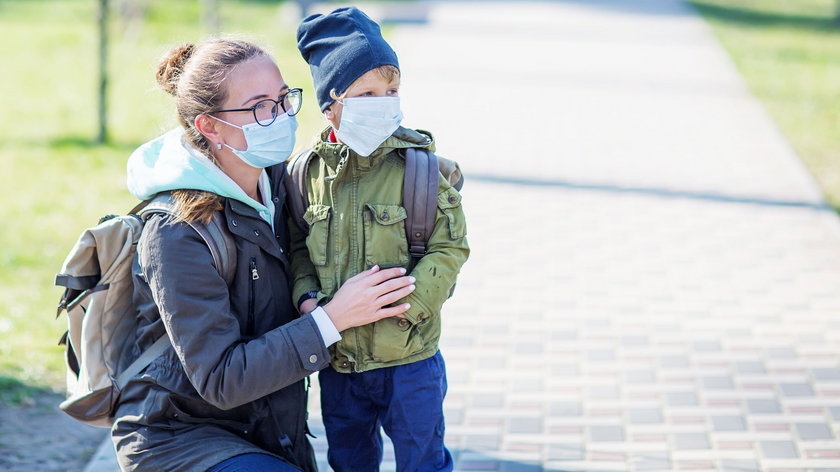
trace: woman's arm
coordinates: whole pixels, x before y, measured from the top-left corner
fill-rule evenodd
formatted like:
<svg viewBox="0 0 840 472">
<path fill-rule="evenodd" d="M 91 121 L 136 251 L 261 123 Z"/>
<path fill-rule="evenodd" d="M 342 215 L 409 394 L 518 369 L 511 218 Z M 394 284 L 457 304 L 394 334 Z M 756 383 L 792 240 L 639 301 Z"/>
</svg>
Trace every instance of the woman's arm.
<svg viewBox="0 0 840 472">
<path fill-rule="evenodd" d="M 201 397 L 218 408 L 229 409 L 254 400 L 287 386 L 328 365 L 329 356 L 312 316 L 304 316 L 249 341 L 243 341 L 238 320 L 231 311 L 228 287 L 214 266 L 209 249 L 199 235 L 186 224 L 164 224 L 161 218 L 153 217 L 146 224 L 141 241 L 140 262 L 169 337 L 190 381 Z M 360 325 L 404 311 L 404 306 L 382 309 L 384 305 L 407 295 L 411 291 L 408 277 L 392 278 L 396 271 L 366 271 L 342 289 L 324 309 L 338 329 Z"/>
</svg>

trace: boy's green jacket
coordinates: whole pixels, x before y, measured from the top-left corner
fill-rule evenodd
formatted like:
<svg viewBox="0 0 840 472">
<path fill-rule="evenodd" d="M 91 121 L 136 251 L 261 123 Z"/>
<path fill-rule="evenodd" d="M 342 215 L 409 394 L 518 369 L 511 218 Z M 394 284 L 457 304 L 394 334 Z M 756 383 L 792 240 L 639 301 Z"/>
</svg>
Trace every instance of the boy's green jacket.
<svg viewBox="0 0 840 472">
<path fill-rule="evenodd" d="M 461 195 L 441 176 L 439 186 L 435 226 L 427 245 L 427 254 L 412 268 L 405 228 L 406 211 L 402 204 L 405 160 L 397 151 L 411 146 L 435 150 L 431 133 L 400 129 L 367 158 L 359 156 L 344 144 L 327 142 L 329 127 L 319 137 L 312 149 L 315 155 L 308 170 L 307 192 L 310 205 L 303 217 L 309 225 L 309 235 L 303 234 L 294 223 L 290 223 L 292 239 L 292 263 L 295 279 L 292 299 L 297 301 L 305 292 L 318 291 L 319 304 L 326 302 L 347 279 L 377 264 L 384 268 L 400 266 L 408 268 L 416 280 L 416 291 L 398 303 L 408 302 L 412 307 L 404 314 L 406 319 L 390 318 L 342 332 L 342 339 L 331 347 L 333 368 L 339 372 L 357 372 L 409 363 L 431 357 L 437 351 L 441 328 L 441 306 L 451 293 L 458 273 L 469 254 Z"/>
</svg>

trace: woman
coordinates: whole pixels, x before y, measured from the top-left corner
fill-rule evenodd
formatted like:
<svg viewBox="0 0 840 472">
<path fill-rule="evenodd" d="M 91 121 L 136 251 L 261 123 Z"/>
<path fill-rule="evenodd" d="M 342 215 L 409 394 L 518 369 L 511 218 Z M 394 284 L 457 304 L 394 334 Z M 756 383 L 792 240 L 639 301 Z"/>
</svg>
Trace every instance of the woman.
<svg viewBox="0 0 840 472">
<path fill-rule="evenodd" d="M 128 187 L 136 197 L 143 199 L 169 191 L 176 205 L 177 218 L 154 214 L 146 221 L 134 267 L 135 301 L 141 312 L 136 353 L 142 352 L 165 332 L 174 345 L 123 388 L 112 433 L 122 470 L 178 471 L 316 470 L 312 449 L 306 437 L 306 390 L 303 378 L 329 363 L 328 346 L 340 339 L 339 331 L 406 312 L 408 305 L 388 306 L 413 291 L 412 279 L 400 269 L 369 269 L 350 280 L 321 308 L 299 317 L 290 294 L 291 281 L 282 179 L 286 160 L 294 146 L 295 117 L 300 105 L 300 90 L 289 88 L 272 59 L 257 46 L 240 40 L 212 39 L 196 47 L 188 45 L 173 49 L 162 60 L 156 77 L 163 88 L 175 96 L 180 127 L 140 147 L 128 161 Z M 209 247 L 187 222 L 208 221 L 219 211 L 236 245 L 236 272 L 230 287 L 214 266 Z"/>
</svg>

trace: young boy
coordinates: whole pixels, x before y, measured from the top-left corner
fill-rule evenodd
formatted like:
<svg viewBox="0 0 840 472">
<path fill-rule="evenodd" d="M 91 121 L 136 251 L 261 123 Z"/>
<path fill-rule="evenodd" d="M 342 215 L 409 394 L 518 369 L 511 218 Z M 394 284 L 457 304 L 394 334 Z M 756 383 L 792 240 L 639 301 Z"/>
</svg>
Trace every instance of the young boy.
<svg viewBox="0 0 840 472">
<path fill-rule="evenodd" d="M 310 67 L 318 103 L 329 125 L 314 142 L 306 183 L 309 206 L 304 216 L 310 231 L 293 242 L 294 293 L 301 312 L 307 312 L 329 299 L 344 280 L 374 265 L 407 268 L 415 279 L 416 291 L 399 303 L 410 303 L 410 309 L 401 318 L 390 318 L 341 332 L 341 340 L 331 348 L 331 366 L 320 372 L 322 412 L 329 444 L 329 462 L 334 471 L 377 471 L 382 459 L 381 425 L 394 444 L 398 471 L 451 471 L 452 459 L 443 442 L 444 424 L 442 405 L 447 386 L 444 363 L 438 348 L 441 327 L 440 308 L 451 292 L 458 273 L 469 254 L 460 194 L 441 176 L 439 180 L 435 225 L 427 244 L 427 253 L 414 264 L 409 251 L 405 228 L 406 210 L 402 200 L 405 162 L 401 152 L 410 147 L 435 150 L 431 133 L 400 128 L 402 116 L 399 99 L 400 73 L 396 54 L 382 37 L 379 26 L 358 9 L 350 7 L 308 17 L 297 27 L 298 48 Z"/>
</svg>

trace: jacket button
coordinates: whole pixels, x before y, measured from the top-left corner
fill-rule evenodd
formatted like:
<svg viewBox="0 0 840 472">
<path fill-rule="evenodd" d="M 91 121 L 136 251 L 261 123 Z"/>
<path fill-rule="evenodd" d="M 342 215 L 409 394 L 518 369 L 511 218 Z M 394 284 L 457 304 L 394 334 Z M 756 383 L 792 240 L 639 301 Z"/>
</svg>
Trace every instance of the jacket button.
<svg viewBox="0 0 840 472">
<path fill-rule="evenodd" d="M 232 219 L 231 221 L 231 225 L 235 227 L 239 226 L 238 225 L 237 221 L 236 219 Z"/>
<path fill-rule="evenodd" d="M 259 230 L 254 230 L 254 235 L 256 236 L 260 236 L 260 234 Z"/>
<path fill-rule="evenodd" d="M 272 198 L 272 200 L 274 203 L 278 203 L 280 199 L 278 199 L 280 198 L 275 196 L 275 197 Z"/>
<path fill-rule="evenodd" d="M 381 219 L 384 221 L 388 221 L 390 218 L 388 213 L 387 212 L 382 214 Z"/>
<path fill-rule="evenodd" d="M 343 368 L 345 368 L 349 366 L 349 363 L 345 361 L 340 364 L 340 366 Z"/>
<path fill-rule="evenodd" d="M 317 355 L 314 355 L 314 354 L 309 357 L 309 362 L 313 364 L 315 364 L 317 361 L 318 360 Z"/>
<path fill-rule="evenodd" d="M 398 321 L 399 328 L 400 327 L 404 328 L 408 326 L 409 322 L 407 319 L 406 319 L 403 318 Z"/>
<path fill-rule="evenodd" d="M 448 202 L 451 204 L 456 202 L 457 198 L 454 196 L 449 196 L 448 198 Z"/>
</svg>

